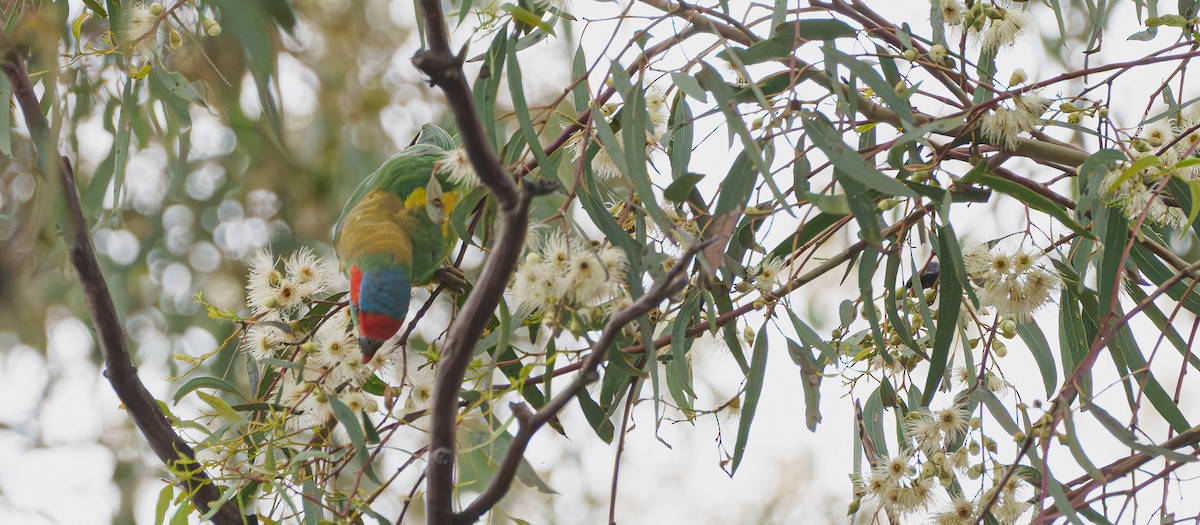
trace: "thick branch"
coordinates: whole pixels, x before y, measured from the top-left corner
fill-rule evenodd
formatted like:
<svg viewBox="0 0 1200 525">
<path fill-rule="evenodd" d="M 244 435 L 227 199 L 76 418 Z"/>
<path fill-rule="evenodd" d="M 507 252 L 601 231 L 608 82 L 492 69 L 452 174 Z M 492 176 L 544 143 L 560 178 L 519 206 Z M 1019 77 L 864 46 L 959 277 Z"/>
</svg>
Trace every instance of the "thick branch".
<svg viewBox="0 0 1200 525">
<path fill-rule="evenodd" d="M 444 91 L 453 114 L 463 145 L 474 168 L 480 178 L 492 192 L 502 208 L 512 208 L 518 204 L 518 188 L 511 176 L 504 171 L 499 158 L 490 146 L 484 126 L 477 113 L 471 92 L 462 68 L 463 56 L 454 54 L 450 49 L 449 33 L 439 0 L 421 0 L 420 4 L 425 16 L 425 30 L 429 48 L 417 52 L 412 59 L 415 66 L 428 76 L 431 83 Z"/>
<path fill-rule="evenodd" d="M 454 473 L 457 446 L 456 437 L 459 392 L 477 342 L 496 307 L 519 260 L 527 232 L 529 207 L 533 197 L 553 190 L 557 184 L 547 181 L 537 181 L 519 189 L 512 176 L 504 171 L 499 159 L 489 144 L 483 123 L 479 119 L 462 67 L 462 56 L 451 53 L 448 31 L 440 0 L 421 0 L 428 48 L 420 51 L 412 58 L 415 66 L 429 76 L 432 84 L 442 89 L 452 110 L 466 152 L 481 180 L 495 196 L 500 208 L 500 227 L 495 244 L 475 287 L 449 331 L 439 364 L 432 400 L 429 463 L 426 473 L 428 523 L 443 525 L 454 522 L 453 501 Z"/>
<path fill-rule="evenodd" d="M 519 423 L 519 429 L 509 446 L 497 474 L 485 491 L 456 517 L 455 522 L 459 524 L 473 523 L 497 503 L 509 490 L 524 453 L 533 435 L 572 401 L 577 394 L 598 378 L 597 369 L 607 358 L 610 347 L 625 326 L 648 312 L 664 300 L 680 290 L 688 283 L 684 272 L 692 258 L 704 244 L 692 247 L 677 265 L 650 290 L 628 307 L 612 315 L 588 355 L 582 362 L 580 373 L 576 374 L 569 385 L 535 413 L 531 413 L 526 405 L 519 403 L 511 404 Z"/>
<path fill-rule="evenodd" d="M 49 181 L 60 175 L 68 215 L 63 223 L 63 235 L 68 247 L 70 260 L 80 276 L 84 297 L 105 361 L 105 375 L 127 411 L 153 451 L 186 486 L 194 504 L 201 513 L 207 513 L 220 497 L 220 492 L 196 461 L 194 451 L 174 430 L 155 400 L 138 377 L 127 347 L 121 323 L 96 256 L 77 191 L 72 166 L 67 157 L 59 157 L 45 117 L 42 113 L 23 61 L 6 35 L 0 32 L 0 44 L 3 48 L 2 68 L 12 85 L 14 93 L 39 152 L 43 174 Z M 231 525 L 257 522 L 255 515 L 240 516 L 235 505 L 223 505 L 211 519 L 219 525 Z"/>
</svg>

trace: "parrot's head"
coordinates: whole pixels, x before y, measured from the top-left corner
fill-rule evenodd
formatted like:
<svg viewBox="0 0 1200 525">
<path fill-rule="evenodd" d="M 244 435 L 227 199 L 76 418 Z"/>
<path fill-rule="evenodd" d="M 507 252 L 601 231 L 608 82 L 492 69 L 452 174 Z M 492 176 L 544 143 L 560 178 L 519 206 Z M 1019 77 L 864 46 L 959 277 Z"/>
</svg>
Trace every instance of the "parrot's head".
<svg viewBox="0 0 1200 525">
<path fill-rule="evenodd" d="M 359 332 L 359 344 L 364 365 L 370 361 L 383 343 L 398 332 L 406 316 L 412 292 L 410 278 L 406 269 L 395 266 L 361 268 L 356 264 L 350 267 L 350 302 L 351 312 Z"/>
</svg>

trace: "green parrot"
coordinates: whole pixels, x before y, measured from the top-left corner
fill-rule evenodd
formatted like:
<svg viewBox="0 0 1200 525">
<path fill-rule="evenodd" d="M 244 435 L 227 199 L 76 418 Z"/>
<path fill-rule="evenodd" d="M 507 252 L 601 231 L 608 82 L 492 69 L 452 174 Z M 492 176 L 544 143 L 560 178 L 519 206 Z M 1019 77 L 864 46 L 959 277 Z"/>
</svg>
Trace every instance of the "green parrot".
<svg viewBox="0 0 1200 525">
<path fill-rule="evenodd" d="M 361 183 L 347 203 L 334 229 L 334 242 L 342 267 L 350 282 L 350 310 L 358 334 L 363 363 L 367 363 L 387 340 L 398 332 L 407 314 L 413 286 L 424 286 L 446 274 L 443 265 L 457 240 L 448 226 L 448 218 L 460 196 L 461 189 L 452 184 L 439 167 L 455 144 L 446 132 L 432 125 L 426 125 L 415 143 L 392 157 Z"/>
</svg>

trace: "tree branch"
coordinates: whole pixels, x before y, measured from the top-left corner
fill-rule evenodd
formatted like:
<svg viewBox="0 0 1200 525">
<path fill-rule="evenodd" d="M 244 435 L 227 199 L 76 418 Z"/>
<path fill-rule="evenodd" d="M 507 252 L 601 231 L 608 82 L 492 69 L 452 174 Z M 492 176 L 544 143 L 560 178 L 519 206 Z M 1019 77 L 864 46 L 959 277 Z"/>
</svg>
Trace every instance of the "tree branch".
<svg viewBox="0 0 1200 525">
<path fill-rule="evenodd" d="M 456 55 L 450 50 L 449 33 L 440 2 L 436 0 L 421 0 L 420 4 L 425 16 L 425 30 L 429 48 L 418 51 L 412 59 L 415 66 L 429 77 L 431 84 L 442 89 L 446 96 L 453 114 L 463 145 L 474 168 L 480 178 L 492 192 L 502 208 L 512 208 L 518 204 L 517 187 L 511 176 L 504 171 L 499 158 L 492 149 L 488 141 L 484 126 L 479 117 L 462 66 L 464 61 L 463 54 Z"/>
<path fill-rule="evenodd" d="M 154 452 L 186 487 L 193 504 L 206 515 L 221 497 L 221 493 L 195 459 L 195 452 L 176 432 L 138 376 L 127 347 L 121 323 L 96 256 L 77 191 L 72 166 L 68 158 L 59 156 L 46 117 L 42 113 L 24 63 L 7 34 L 0 32 L 0 46 L 2 53 L 0 65 L 13 87 L 13 91 L 38 150 L 40 171 L 50 181 L 60 177 L 68 215 L 62 225 L 71 263 L 78 272 L 83 289 L 85 302 L 105 361 L 105 375 L 130 416 Z M 220 525 L 251 524 L 258 523 L 254 514 L 241 516 L 235 505 L 224 504 L 210 519 Z"/>
<path fill-rule="evenodd" d="M 1085 484 L 1067 493 L 1066 496 L 1072 507 L 1077 509 L 1084 506 L 1086 497 L 1094 490 L 1130 473 L 1152 460 L 1162 456 L 1141 452 L 1116 461 L 1098 470 L 1103 478 L 1103 484 L 1085 475 L 1067 484 L 1074 485 L 1087 480 Z M 1193 428 L 1162 443 L 1159 447 L 1171 450 L 1200 444 L 1200 428 Z M 1056 505 L 1045 509 L 1039 517 L 1045 523 L 1050 523 L 1061 516 L 1061 512 Z"/>
<path fill-rule="evenodd" d="M 500 226 L 496 242 L 481 272 L 478 284 L 467 299 L 452 326 L 443 349 L 432 396 L 429 463 L 426 472 L 428 524 L 444 525 L 454 522 L 453 493 L 457 445 L 456 439 L 459 392 L 474 351 L 474 347 L 496 307 L 520 258 L 528 228 L 529 208 L 533 197 L 551 192 L 559 186 L 552 180 L 535 181 L 518 188 L 512 176 L 506 173 L 487 139 L 484 126 L 479 118 L 462 68 L 463 54 L 453 55 L 449 42 L 449 32 L 439 0 L 421 0 L 428 48 L 417 52 L 413 58 L 414 65 L 428 76 L 432 84 L 442 89 L 452 110 L 465 149 L 475 171 L 499 203 Z"/>
<path fill-rule="evenodd" d="M 607 358 L 610 347 L 625 326 L 651 310 L 664 300 L 680 290 L 688 283 L 684 273 L 694 255 L 708 243 L 692 246 L 681 259 L 679 263 L 650 290 L 626 308 L 612 315 L 588 355 L 582 362 L 579 373 L 574 376 L 571 383 L 535 413 L 530 413 L 528 406 L 523 403 L 510 403 L 519 424 L 519 429 L 509 446 L 497 474 L 479 497 L 455 517 L 454 524 L 472 524 L 496 504 L 509 490 L 525 450 L 534 434 L 569 403 L 589 384 L 598 379 L 597 369 Z"/>
</svg>

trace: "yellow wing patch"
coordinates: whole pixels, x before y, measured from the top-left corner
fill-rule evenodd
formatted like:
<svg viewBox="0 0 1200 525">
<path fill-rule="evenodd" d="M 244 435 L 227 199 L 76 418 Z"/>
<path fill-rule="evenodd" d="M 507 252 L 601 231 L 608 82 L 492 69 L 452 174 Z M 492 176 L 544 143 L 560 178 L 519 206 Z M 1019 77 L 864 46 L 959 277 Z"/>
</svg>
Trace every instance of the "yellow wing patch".
<svg viewBox="0 0 1200 525">
<path fill-rule="evenodd" d="M 407 265 L 412 263 L 412 242 L 407 232 L 409 219 L 405 217 L 406 202 L 402 201 L 399 196 L 393 193 L 374 191 L 364 196 L 361 202 L 351 210 L 341 230 L 342 234 L 338 241 L 337 252 L 347 259 L 364 254 L 391 254 L 396 263 Z M 417 190 L 424 194 L 424 189 Z"/>
</svg>

